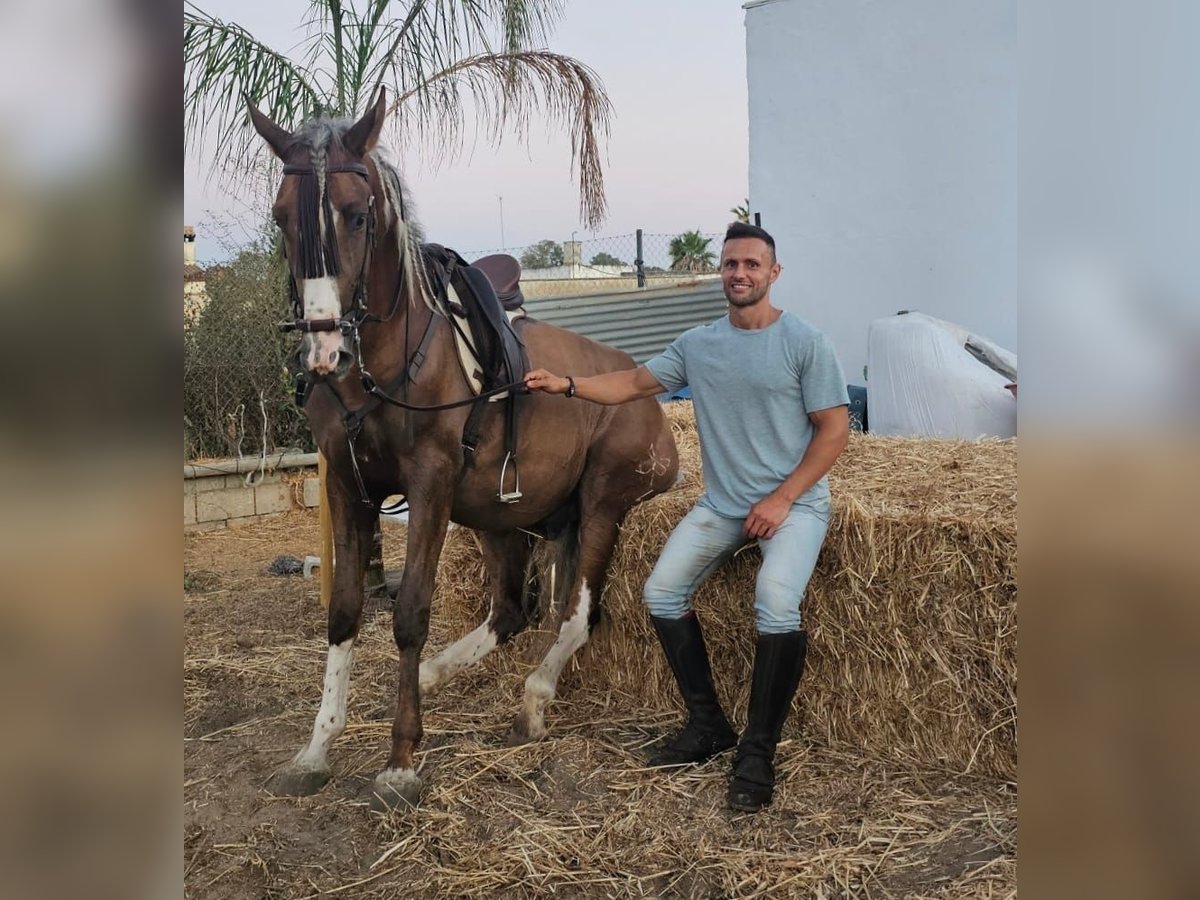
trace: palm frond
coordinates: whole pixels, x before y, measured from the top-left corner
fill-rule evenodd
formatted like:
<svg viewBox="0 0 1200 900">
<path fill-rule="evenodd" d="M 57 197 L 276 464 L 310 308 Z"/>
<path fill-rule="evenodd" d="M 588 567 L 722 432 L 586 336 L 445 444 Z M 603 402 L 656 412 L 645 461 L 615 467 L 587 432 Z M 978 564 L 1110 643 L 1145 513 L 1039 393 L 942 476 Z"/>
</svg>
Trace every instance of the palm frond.
<svg viewBox="0 0 1200 900">
<path fill-rule="evenodd" d="M 562 14 L 564 5 L 562 0 L 552 0 L 548 2 L 533 2 L 529 0 L 498 0 L 498 17 L 502 24 L 503 36 L 502 51 L 508 53 L 514 53 L 526 50 L 545 47 L 550 34 Z"/>
<path fill-rule="evenodd" d="M 262 151 L 242 112 L 243 92 L 280 125 L 293 128 L 319 113 L 352 116 L 362 112 L 382 84 L 391 87 L 403 118 L 393 130 L 406 139 L 436 137 L 439 146 L 459 151 L 466 126 L 464 107 L 468 100 L 476 111 L 476 132 L 497 140 L 510 131 L 525 139 L 535 113 L 566 129 L 571 137 L 573 170 L 579 174 L 581 218 L 594 229 L 606 213 L 600 152 L 609 127 L 611 105 L 597 74 L 579 61 L 541 49 L 561 15 L 565 0 L 346 0 L 310 0 L 303 24 L 308 34 L 293 59 L 264 45 L 239 26 L 207 14 L 185 1 L 185 130 L 189 148 L 199 149 L 211 133 L 217 148 L 212 167 L 234 177 L 257 164 Z"/>
<path fill-rule="evenodd" d="M 439 147 L 460 147 L 465 125 L 466 99 L 476 112 L 476 127 L 495 142 L 508 132 L 527 137 L 535 114 L 566 127 L 571 137 L 572 169 L 577 176 L 580 190 L 580 218 L 588 228 L 597 228 L 607 214 L 600 146 L 607 136 L 612 109 L 600 79 L 593 70 L 577 60 L 545 50 L 495 54 L 478 54 L 464 59 L 431 76 L 415 78 L 410 70 L 397 73 L 409 82 L 391 106 L 403 140 L 415 136 L 425 145 L 435 138 Z"/>
<path fill-rule="evenodd" d="M 313 71 L 294 64 L 286 55 L 263 44 L 238 25 L 221 21 L 188 3 L 184 15 L 185 89 L 184 93 L 185 141 L 190 148 L 199 149 L 210 134 L 216 146 L 212 169 L 243 171 L 252 164 L 258 152 L 253 131 L 246 125 L 242 95 L 247 96 L 283 127 L 294 127 L 330 101 L 313 81 Z"/>
</svg>

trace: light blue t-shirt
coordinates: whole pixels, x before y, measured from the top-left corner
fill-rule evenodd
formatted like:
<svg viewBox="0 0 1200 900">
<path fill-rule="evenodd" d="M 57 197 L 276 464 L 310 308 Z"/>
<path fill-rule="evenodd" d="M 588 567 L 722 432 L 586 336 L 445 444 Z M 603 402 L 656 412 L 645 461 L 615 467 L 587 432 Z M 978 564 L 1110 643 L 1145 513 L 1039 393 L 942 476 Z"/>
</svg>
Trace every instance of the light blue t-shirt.
<svg viewBox="0 0 1200 900">
<path fill-rule="evenodd" d="M 815 432 L 808 413 L 848 404 L 846 381 L 830 340 L 823 333 L 785 310 L 777 321 L 763 329 L 750 330 L 733 327 L 728 317 L 688 330 L 645 366 L 658 382 L 672 392 L 689 385 L 692 389 L 706 491 L 699 503 L 724 517 L 745 518 L 751 506 L 775 490 L 798 466 Z M 822 505 L 829 501 L 828 479 L 823 478 L 797 500 L 797 504 Z"/>
</svg>

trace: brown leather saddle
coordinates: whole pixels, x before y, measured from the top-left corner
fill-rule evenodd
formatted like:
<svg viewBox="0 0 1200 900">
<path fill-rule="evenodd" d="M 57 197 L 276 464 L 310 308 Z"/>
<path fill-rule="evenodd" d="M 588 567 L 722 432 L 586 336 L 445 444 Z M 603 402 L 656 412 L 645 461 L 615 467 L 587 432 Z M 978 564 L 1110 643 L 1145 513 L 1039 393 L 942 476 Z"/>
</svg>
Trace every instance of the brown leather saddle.
<svg viewBox="0 0 1200 900">
<path fill-rule="evenodd" d="M 523 339 L 507 314 L 520 309 L 524 299 L 520 289 L 521 266 L 518 260 L 505 254 L 493 254 L 470 265 L 454 250 L 435 244 L 424 244 L 422 250 L 442 302 L 454 313 L 465 317 L 486 391 L 521 381 L 529 366 Z M 518 412 L 526 394 L 521 390 L 510 390 L 505 400 L 505 459 L 500 471 L 498 500 L 511 504 L 522 497 L 517 466 Z M 481 423 L 487 401 L 480 401 L 473 406 L 464 428 L 462 443 L 465 464 L 472 465 L 481 434 Z M 450 299 L 445 285 L 453 285 L 457 303 Z M 452 327 L 461 327 L 451 316 Z M 510 479 L 507 473 L 510 468 L 514 471 Z"/>
<path fill-rule="evenodd" d="M 524 298 L 520 288 L 521 264 L 515 257 L 507 254 L 492 254 L 470 263 L 473 267 L 482 271 L 491 284 L 501 304 L 506 311 L 515 311 L 523 306 Z"/>
</svg>

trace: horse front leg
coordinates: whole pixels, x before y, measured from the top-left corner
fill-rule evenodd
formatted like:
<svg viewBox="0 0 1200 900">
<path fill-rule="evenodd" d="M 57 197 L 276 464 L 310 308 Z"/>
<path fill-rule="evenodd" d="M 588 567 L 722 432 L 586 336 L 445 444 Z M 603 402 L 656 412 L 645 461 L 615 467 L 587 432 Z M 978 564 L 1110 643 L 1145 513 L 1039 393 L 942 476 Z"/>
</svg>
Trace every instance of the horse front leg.
<svg viewBox="0 0 1200 900">
<path fill-rule="evenodd" d="M 326 784 L 332 774 L 327 755 L 330 746 L 344 731 L 354 643 L 359 631 L 364 600 L 364 573 L 372 552 L 374 531 L 379 517 L 357 498 L 357 492 L 349 493 L 334 479 L 328 481 L 328 499 L 334 536 L 335 559 L 334 578 L 327 623 L 328 646 L 322 698 L 309 743 L 290 763 L 275 773 L 268 783 L 268 789 L 279 795 L 303 796 L 313 794 Z"/>
<path fill-rule="evenodd" d="M 392 746 L 386 768 L 376 776 L 371 791 L 372 809 L 383 810 L 403 805 L 416 806 L 423 783 L 415 772 L 414 755 L 422 737 L 419 680 L 420 656 L 428 634 L 431 599 L 438 561 L 447 531 L 451 501 L 448 485 L 453 481 L 447 473 L 430 473 L 423 490 L 411 490 L 405 568 L 393 611 L 393 632 L 399 655 L 396 711 L 392 731 Z"/>
</svg>

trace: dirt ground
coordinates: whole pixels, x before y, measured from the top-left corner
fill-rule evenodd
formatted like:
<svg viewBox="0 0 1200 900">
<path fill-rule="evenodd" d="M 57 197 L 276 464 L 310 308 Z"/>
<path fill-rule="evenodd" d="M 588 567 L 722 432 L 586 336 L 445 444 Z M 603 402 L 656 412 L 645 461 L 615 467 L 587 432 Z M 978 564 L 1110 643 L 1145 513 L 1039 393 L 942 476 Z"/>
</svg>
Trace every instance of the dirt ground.
<svg viewBox="0 0 1200 900">
<path fill-rule="evenodd" d="M 482 668 L 461 676 L 424 705 L 425 741 L 419 760 L 427 791 L 418 809 L 384 815 L 370 811 L 362 794 L 387 757 L 394 684 L 394 651 L 386 602 L 368 605 L 352 681 L 347 731 L 333 748 L 334 779 L 313 798 L 278 798 L 266 791 L 267 778 L 307 741 L 321 691 L 326 632 L 315 580 L 266 574 L 275 556 L 315 554 L 318 543 L 316 514 L 297 513 L 238 529 L 187 535 L 185 546 L 185 891 L 190 898 L 411 897 L 1011 897 L 1016 892 L 1016 789 L 1013 783 L 941 772 L 906 770 L 797 739 L 781 744 L 778 762 L 782 782 L 772 807 L 756 815 L 733 814 L 723 804 L 728 755 L 695 770 L 670 775 L 644 769 L 645 748 L 676 723 L 658 711 L 640 710 L 601 689 L 562 692 L 547 716 L 551 737 L 526 747 L 507 747 L 504 740 L 520 696 L 520 679 Z M 442 623 L 435 615 L 428 648 L 435 650 L 476 623 Z M 399 527 L 384 530 L 388 569 L 401 566 Z"/>
</svg>

